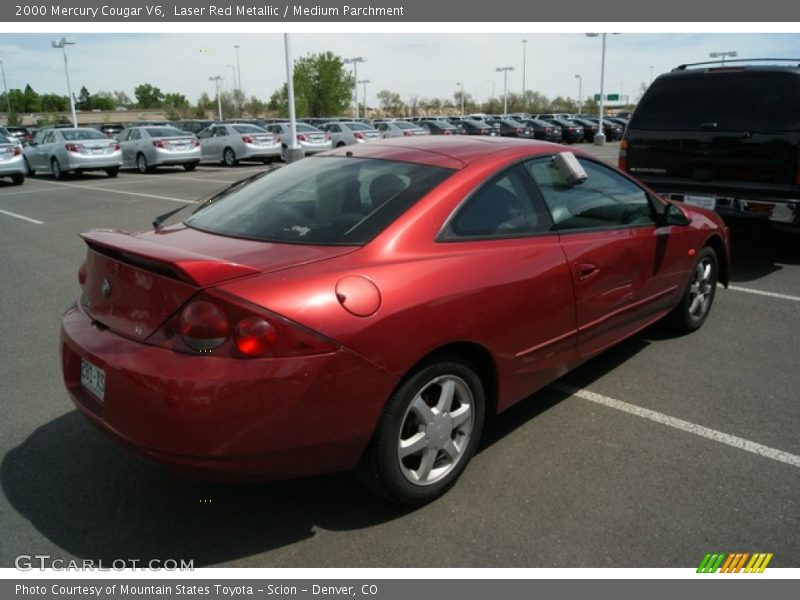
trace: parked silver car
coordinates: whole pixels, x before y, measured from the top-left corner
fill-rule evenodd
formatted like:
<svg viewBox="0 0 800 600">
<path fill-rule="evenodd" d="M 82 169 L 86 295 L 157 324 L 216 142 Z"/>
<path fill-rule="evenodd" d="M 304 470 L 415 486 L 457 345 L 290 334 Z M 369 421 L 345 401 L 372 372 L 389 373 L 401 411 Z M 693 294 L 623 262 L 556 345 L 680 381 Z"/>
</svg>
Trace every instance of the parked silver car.
<svg viewBox="0 0 800 600">
<path fill-rule="evenodd" d="M 338 147 L 352 144 L 361 143 L 383 139 L 384 135 L 377 130 L 360 122 L 343 121 L 324 124 L 323 130 L 331 135 L 333 146 Z"/>
<path fill-rule="evenodd" d="M 415 124 L 407 121 L 380 121 L 375 124 L 375 128 L 387 138 L 406 137 L 410 137 L 424 135 L 430 135 L 430 132 Z"/>
<path fill-rule="evenodd" d="M 320 152 L 332 149 L 331 136 L 320 129 L 305 123 L 297 122 L 297 137 L 299 146 L 303 149 L 306 155 L 314 154 Z M 291 142 L 291 127 L 289 122 L 281 122 L 271 124 L 267 126 L 267 130 L 278 135 L 281 142 L 281 155 L 284 160 L 286 151 Z"/>
<path fill-rule="evenodd" d="M 120 143 L 122 152 L 123 166 L 135 168 L 141 173 L 150 173 L 158 166 L 167 165 L 181 165 L 187 171 L 194 170 L 201 159 L 201 152 L 199 140 L 192 134 L 173 127 L 153 126 L 128 127 L 115 137 Z"/>
<path fill-rule="evenodd" d="M 79 174 L 84 171 L 103 170 L 111 177 L 116 177 L 122 164 L 122 155 L 120 143 L 116 140 L 109 138 L 93 128 L 49 128 L 38 131 L 31 142 L 23 150 L 28 175 L 34 175 L 36 171 L 49 171 L 57 179 L 63 179 L 67 173 L 72 172 Z"/>
<path fill-rule="evenodd" d="M 26 170 L 24 159 L 22 153 L 22 146 L 16 141 L 5 135 L 0 134 L 0 177 L 10 177 L 12 181 L 15 185 L 22 185 L 24 182 Z"/>
<path fill-rule="evenodd" d="M 268 163 L 281 155 L 281 144 L 277 136 L 260 127 L 249 124 L 214 124 L 196 134 L 200 141 L 202 160 L 222 161 L 226 166 L 235 166 L 241 160 L 258 160 Z"/>
</svg>

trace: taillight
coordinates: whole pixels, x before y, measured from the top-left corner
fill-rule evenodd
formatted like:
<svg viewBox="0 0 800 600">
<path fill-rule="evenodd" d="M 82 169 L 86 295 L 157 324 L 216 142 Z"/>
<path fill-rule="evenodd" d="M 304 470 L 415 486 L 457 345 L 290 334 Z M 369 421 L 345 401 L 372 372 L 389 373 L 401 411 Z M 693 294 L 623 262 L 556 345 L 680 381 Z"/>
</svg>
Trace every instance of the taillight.
<svg viewBox="0 0 800 600">
<path fill-rule="evenodd" d="M 620 143 L 619 149 L 618 162 L 618 168 L 623 171 L 627 171 L 627 151 L 628 143 L 626 139 L 622 139 Z"/>
<path fill-rule="evenodd" d="M 16 156 L 22 154 L 22 149 L 18 146 L 14 146 L 13 151 L 13 155 Z"/>
<path fill-rule="evenodd" d="M 253 144 L 254 142 L 254 140 L 252 136 L 242 136 L 242 141 L 246 144 Z"/>
<path fill-rule="evenodd" d="M 297 134 L 297 140 L 300 141 L 306 141 L 306 135 L 304 134 Z"/>
<path fill-rule="evenodd" d="M 331 140 L 331 134 L 326 132 L 325 135 L 325 139 L 327 140 Z"/>
<path fill-rule="evenodd" d="M 264 319 L 254 316 L 250 316 L 239 322 L 235 334 L 236 347 L 242 354 L 253 357 L 265 356 L 276 346 L 279 340 L 276 328 Z"/>
<path fill-rule="evenodd" d="M 357 132 L 354 132 L 354 137 L 358 139 L 364 139 L 364 134 L 361 132 Z"/>
<path fill-rule="evenodd" d="M 413 133 L 411 131 L 407 130 L 405 130 L 404 132 L 403 130 L 403 135 L 407 137 L 409 136 L 413 136 Z"/>
<path fill-rule="evenodd" d="M 206 292 L 201 293 L 148 339 L 150 343 L 179 352 L 230 358 L 271 358 L 301 356 L 335 352 L 339 345 L 278 315 L 223 292 Z"/>
<path fill-rule="evenodd" d="M 195 301 L 186 306 L 181 313 L 179 326 L 182 339 L 189 347 L 199 352 L 209 352 L 221 345 L 228 337 L 229 326 L 224 314 L 220 308 L 211 302 L 203 301 Z"/>
<path fill-rule="evenodd" d="M 84 146 L 81 144 L 67 144 L 66 143 L 65 148 L 68 152 L 76 153 L 80 152 L 83 148 Z"/>
<path fill-rule="evenodd" d="M 280 142 L 280 137 L 276 135 L 274 138 L 273 143 L 275 144 L 279 144 Z M 199 146 L 199 141 L 198 144 Z"/>
<path fill-rule="evenodd" d="M 155 140 L 152 142 L 154 147 L 161 148 L 165 148 L 165 142 L 162 140 Z"/>
<path fill-rule="evenodd" d="M 193 139 L 192 142 L 193 146 L 200 146 L 200 140 L 198 139 Z M 276 140 L 277 142 L 277 137 Z"/>
<path fill-rule="evenodd" d="M 445 135 L 451 135 L 451 131 L 449 130 L 443 130 L 442 134 Z"/>
<path fill-rule="evenodd" d="M 122 149 L 120 143 L 115 143 L 113 146 L 114 151 Z"/>
</svg>

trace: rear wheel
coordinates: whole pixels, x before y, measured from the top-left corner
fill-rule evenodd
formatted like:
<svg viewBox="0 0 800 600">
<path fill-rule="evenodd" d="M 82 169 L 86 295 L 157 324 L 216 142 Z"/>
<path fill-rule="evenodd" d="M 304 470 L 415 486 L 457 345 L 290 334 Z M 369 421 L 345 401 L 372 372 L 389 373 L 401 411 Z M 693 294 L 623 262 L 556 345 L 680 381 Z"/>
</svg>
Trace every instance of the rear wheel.
<svg viewBox="0 0 800 600">
<path fill-rule="evenodd" d="M 183 164 L 183 168 L 187 171 L 193 171 L 198 166 L 198 162 L 194 162 L 190 163 L 187 163 Z"/>
<path fill-rule="evenodd" d="M 136 162 L 138 171 L 143 174 L 147 173 L 151 173 L 154 169 L 148 163 L 146 157 L 142 153 L 138 153 L 136 158 Z"/>
<path fill-rule="evenodd" d="M 718 263 L 716 253 L 712 247 L 705 247 L 698 254 L 690 279 L 689 285 L 680 303 L 670 317 L 672 326 L 680 333 L 690 333 L 700 328 L 709 314 L 715 295 L 717 285 Z"/>
<path fill-rule="evenodd" d="M 18 174 L 15 174 L 11 175 L 11 179 L 14 185 L 21 185 L 24 183 L 25 177 L 23 174 L 16 173 Z"/>
<path fill-rule="evenodd" d="M 223 156 L 223 161 L 226 166 L 232 167 L 237 165 L 238 163 L 235 153 L 230 147 L 224 149 Z"/>
<path fill-rule="evenodd" d="M 58 180 L 61 180 L 65 178 L 65 174 L 62 170 L 59 162 L 57 158 L 51 158 L 51 169 L 53 177 Z"/>
<path fill-rule="evenodd" d="M 269 157 L 267 158 L 262 159 L 263 164 L 269 165 L 270 164 L 273 162 L 273 158 Z"/>
<path fill-rule="evenodd" d="M 113 167 L 105 170 L 107 176 L 113 178 L 118 176 L 120 170 L 119 167 Z"/>
<path fill-rule="evenodd" d="M 366 485 L 382 496 L 400 503 L 418 505 L 432 501 L 452 486 L 464 470 L 476 450 L 483 424 L 485 408 L 485 396 L 483 386 L 473 367 L 456 357 L 441 357 L 435 361 L 422 366 L 412 373 L 390 398 L 374 435 L 359 467 L 359 475 Z"/>
</svg>

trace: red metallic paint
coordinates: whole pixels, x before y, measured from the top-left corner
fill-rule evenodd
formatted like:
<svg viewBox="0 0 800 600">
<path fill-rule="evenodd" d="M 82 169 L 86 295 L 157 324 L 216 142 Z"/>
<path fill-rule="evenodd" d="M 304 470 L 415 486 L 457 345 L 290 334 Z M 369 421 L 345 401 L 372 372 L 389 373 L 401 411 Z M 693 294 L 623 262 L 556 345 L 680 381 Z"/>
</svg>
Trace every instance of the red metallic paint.
<svg viewBox="0 0 800 600">
<path fill-rule="evenodd" d="M 147 233 L 95 232 L 83 236 L 102 251 L 88 253 L 84 294 L 90 305 L 72 307 L 63 318 L 62 349 L 65 383 L 79 409 L 95 424 L 139 452 L 170 467 L 213 477 L 283 478 L 353 468 L 363 453 L 389 396 L 401 380 L 422 358 L 450 344 L 469 344 L 489 356 L 497 385 L 491 405 L 499 412 L 543 387 L 592 355 L 643 328 L 676 306 L 689 279 L 692 262 L 689 252 L 716 238 L 729 259 L 729 234 L 716 214 L 681 206 L 691 223 L 684 226 L 641 226 L 623 229 L 465 242 L 438 242 L 437 236 L 450 215 L 470 192 L 493 174 L 524 159 L 565 150 L 562 146 L 526 140 L 453 136 L 391 140 L 336 150 L 332 154 L 421 162 L 458 170 L 364 247 L 303 246 L 239 240 L 197 231 L 180 224 Z M 158 336 L 146 339 L 200 290 L 209 287 L 265 309 L 337 343 L 338 349 L 330 353 L 278 359 L 195 356 L 152 345 Z M 106 370 L 105 403 L 100 403 L 80 386 L 81 357 Z M 109 274 L 124 293 L 123 301 L 109 301 L 98 294 L 101 279 Z"/>
</svg>

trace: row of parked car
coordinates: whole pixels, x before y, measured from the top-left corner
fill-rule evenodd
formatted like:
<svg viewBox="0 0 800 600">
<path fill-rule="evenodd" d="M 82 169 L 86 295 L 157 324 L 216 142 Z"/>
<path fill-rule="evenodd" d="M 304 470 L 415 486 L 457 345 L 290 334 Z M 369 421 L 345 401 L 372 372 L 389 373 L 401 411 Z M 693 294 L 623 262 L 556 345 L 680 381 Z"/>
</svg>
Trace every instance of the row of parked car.
<svg viewBox="0 0 800 600">
<path fill-rule="evenodd" d="M 278 159 L 284 159 L 292 138 L 291 126 L 286 119 L 240 119 L 221 122 L 197 119 L 178 121 L 138 121 L 127 127 L 111 124 L 102 124 L 91 127 L 56 126 L 34 130 L 23 127 L 0 129 L 0 176 L 10 177 L 13 183 L 21 185 L 26 177 L 45 172 L 61 180 L 66 174 L 102 170 L 114 178 L 121 168 L 130 168 L 146 174 L 161 166 L 181 166 L 190 172 L 202 161 L 221 162 L 228 166 L 235 166 L 241 161 L 261 161 L 268 163 Z M 570 143 L 593 140 L 600 126 L 598 119 L 586 115 L 550 114 L 535 115 L 519 113 L 511 115 L 471 115 L 369 120 L 344 118 L 310 119 L 297 123 L 297 141 L 307 155 L 338 147 L 386 138 L 428 135 L 473 135 L 506 136 Z M 620 119 L 604 119 L 603 127 L 608 140 L 621 138 L 624 124 Z"/>
</svg>

